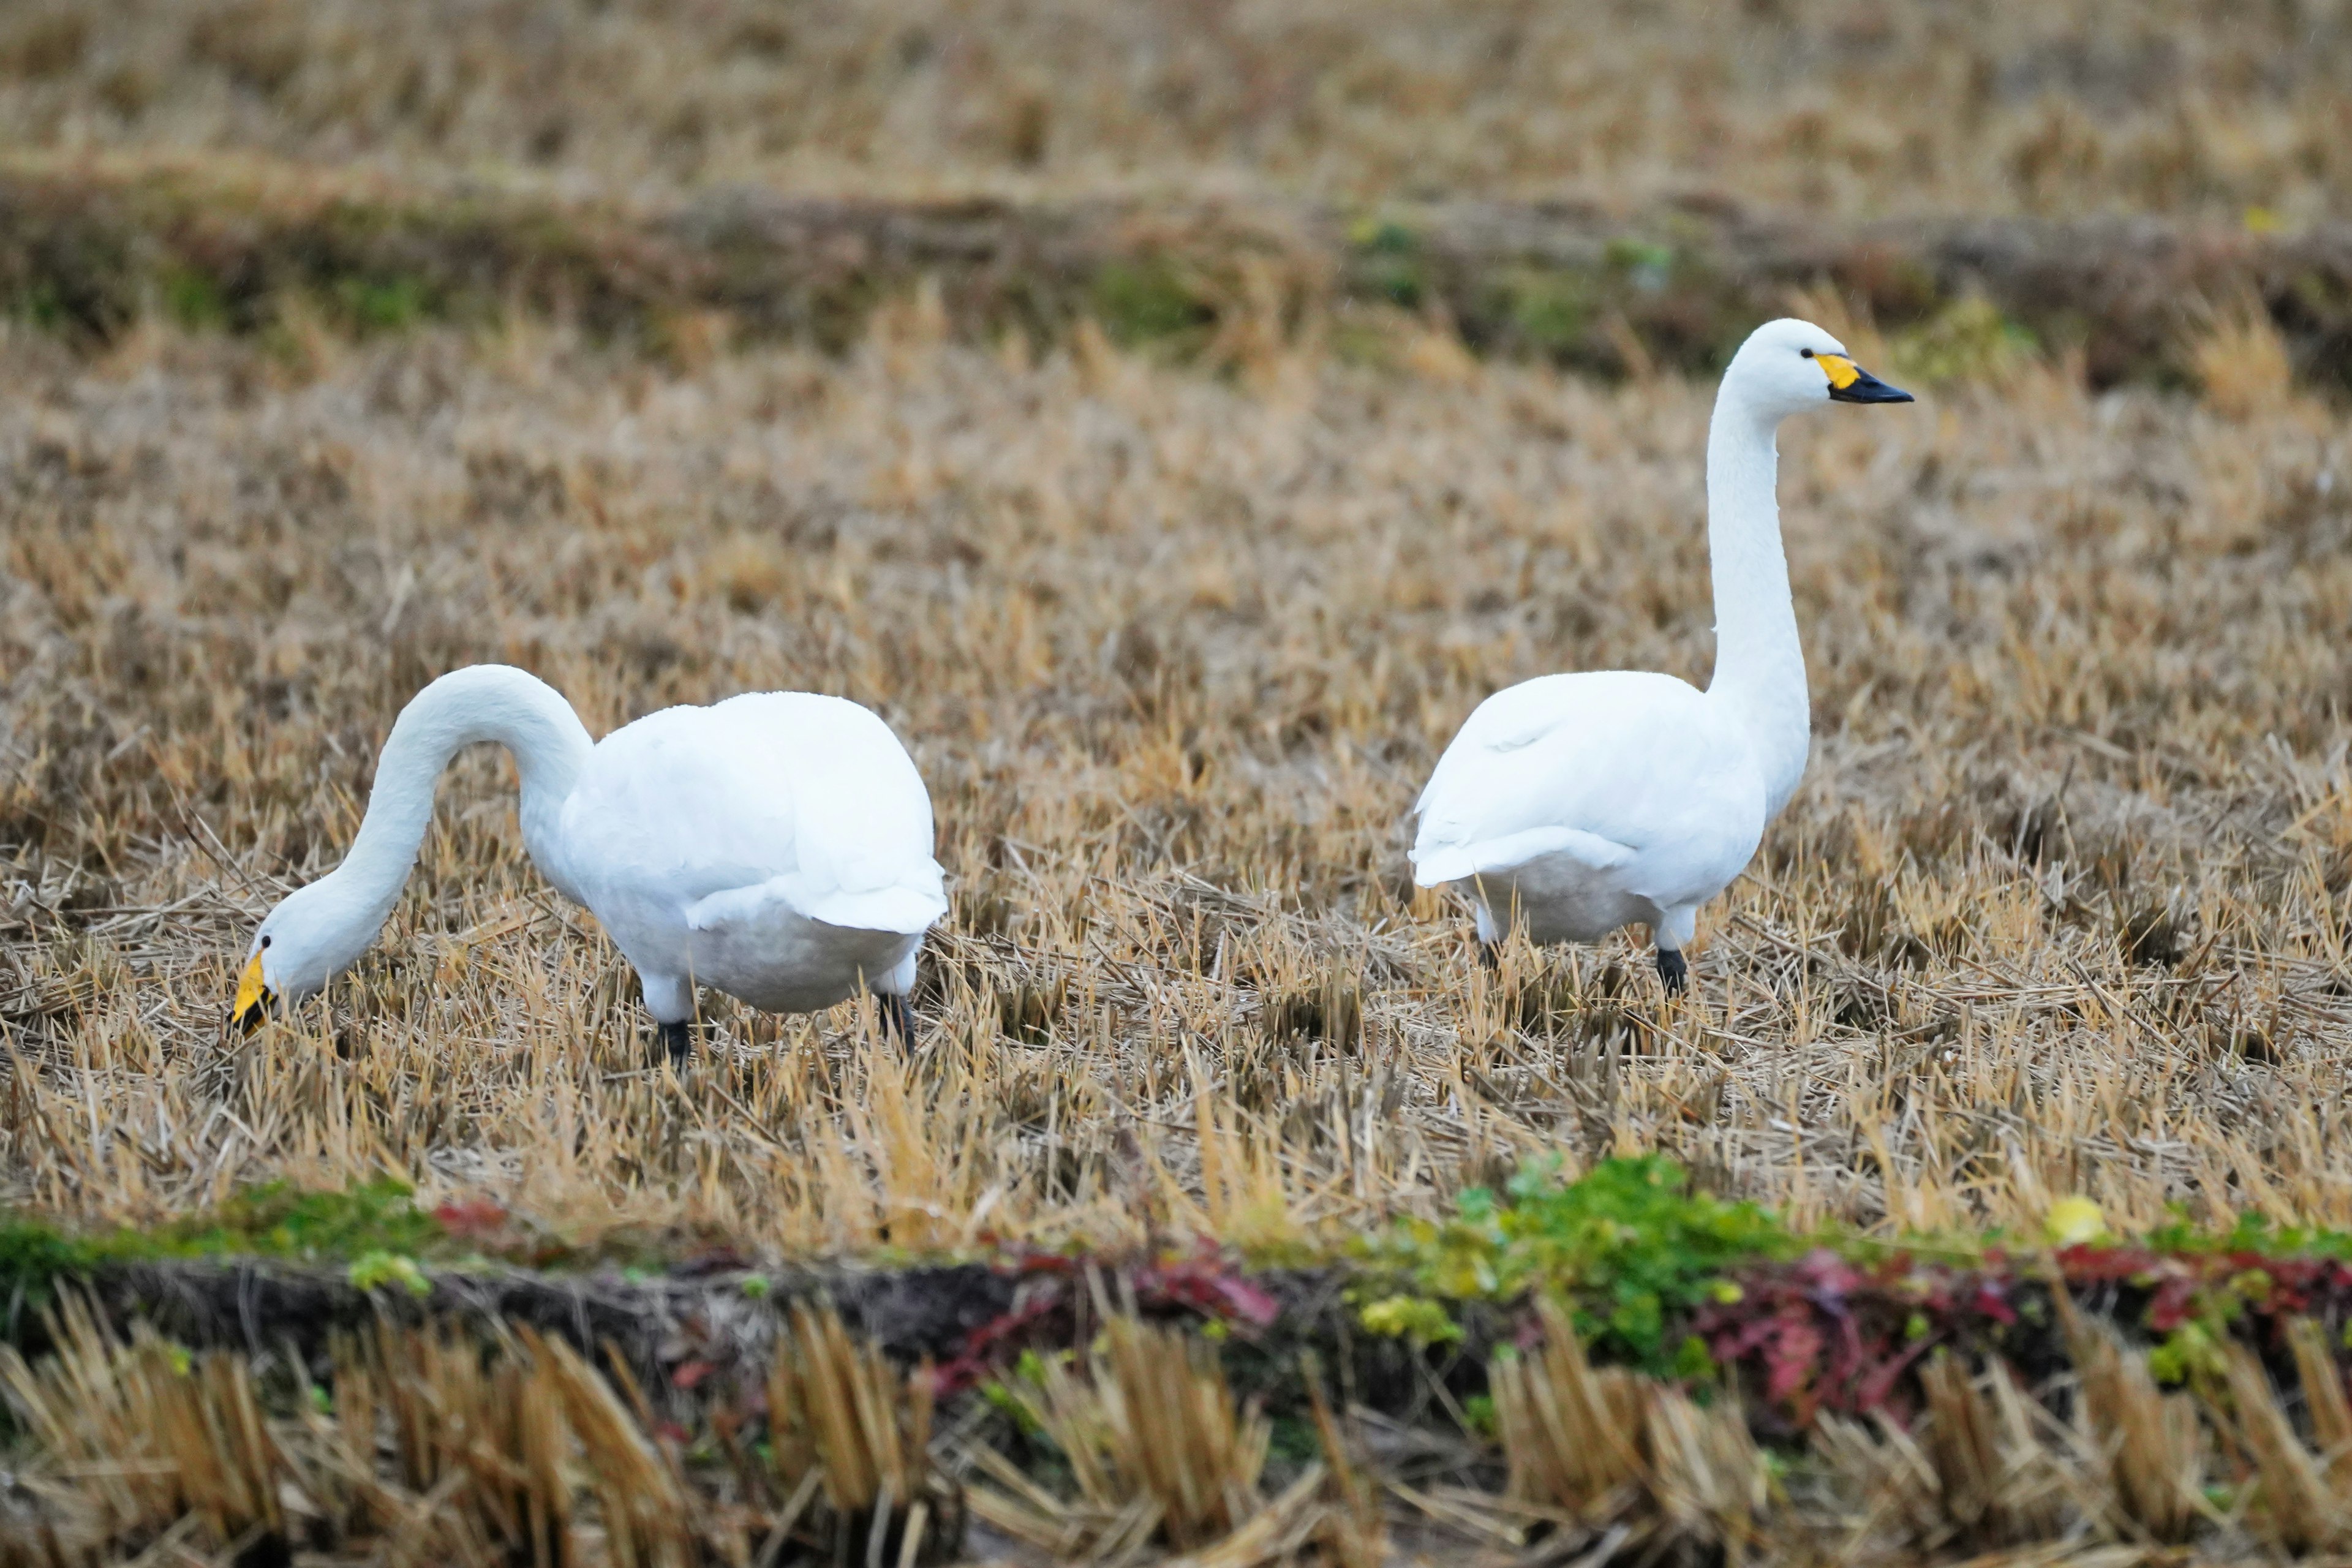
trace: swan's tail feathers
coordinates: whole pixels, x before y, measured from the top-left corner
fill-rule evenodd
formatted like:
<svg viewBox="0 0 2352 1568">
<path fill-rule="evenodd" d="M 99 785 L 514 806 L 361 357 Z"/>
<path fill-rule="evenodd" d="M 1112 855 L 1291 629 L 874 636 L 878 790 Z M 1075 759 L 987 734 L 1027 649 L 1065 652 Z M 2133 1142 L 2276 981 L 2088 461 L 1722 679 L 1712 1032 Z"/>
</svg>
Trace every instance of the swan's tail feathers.
<svg viewBox="0 0 2352 1568">
<path fill-rule="evenodd" d="M 912 935 L 923 933 L 947 912 L 946 898 L 926 890 L 903 886 L 856 892 L 837 891 L 815 900 L 803 912 L 815 921 L 845 929 L 884 931 Z"/>
<path fill-rule="evenodd" d="M 1465 847 L 1449 847 L 1412 851 L 1413 883 L 1420 888 L 1440 887 L 1475 876 L 1478 869 L 1471 850 Z"/>
<path fill-rule="evenodd" d="M 688 907 L 687 921 L 690 930 L 709 931 L 755 923 L 779 904 L 803 917 L 845 929 L 919 935 L 947 913 L 948 904 L 940 875 L 934 866 L 929 876 L 853 890 L 834 887 L 812 889 L 805 878 L 794 875 L 778 877 L 761 883 L 714 893 Z"/>
<path fill-rule="evenodd" d="M 1412 854 L 1416 886 L 1438 887 L 1480 876 L 1513 870 L 1540 857 L 1562 853 L 1594 870 L 1610 869 L 1631 858 L 1634 851 L 1629 847 L 1580 829 L 1548 826 L 1467 844 L 1427 844 L 1417 846 Z"/>
</svg>

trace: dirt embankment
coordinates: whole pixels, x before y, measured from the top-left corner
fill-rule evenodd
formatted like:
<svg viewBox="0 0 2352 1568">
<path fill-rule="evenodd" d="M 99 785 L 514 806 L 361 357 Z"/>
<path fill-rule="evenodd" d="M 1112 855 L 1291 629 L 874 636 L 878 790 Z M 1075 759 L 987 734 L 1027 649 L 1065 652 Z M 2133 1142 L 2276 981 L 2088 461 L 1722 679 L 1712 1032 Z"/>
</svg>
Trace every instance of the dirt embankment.
<svg viewBox="0 0 2352 1568">
<path fill-rule="evenodd" d="M 2181 378 L 2189 342 L 2221 311 L 2265 313 L 2309 383 L 2352 387 L 2352 224 L 2267 235 L 2149 219 L 1989 220 L 1832 226 L 1707 204 L 1624 214 L 1574 204 L 1436 203 L 1353 212 L 1313 205 L 825 202 L 717 188 L 660 211 L 583 207 L 487 189 L 418 191 L 282 171 L 243 174 L 45 166 L 0 172 L 0 307 L 82 344 L 105 344 L 150 314 L 237 332 L 268 333 L 300 310 L 362 333 L 428 321 L 488 322 L 516 310 L 572 321 L 593 335 L 688 358 L 729 340 L 847 344 L 883 304 L 912 301 L 937 329 L 980 340 L 1016 332 L 1047 342 L 1090 319 L 1124 342 L 1227 362 L 1309 332 L 1376 353 L 1382 329 L 1402 321 L 1441 323 L 1477 353 L 1542 358 L 1602 375 L 1717 365 L 1755 321 L 1825 292 L 1887 331 L 1922 333 L 1935 353 L 1969 355 L 1985 331 L 2046 352 L 2077 352 L 2093 384 Z"/>
</svg>

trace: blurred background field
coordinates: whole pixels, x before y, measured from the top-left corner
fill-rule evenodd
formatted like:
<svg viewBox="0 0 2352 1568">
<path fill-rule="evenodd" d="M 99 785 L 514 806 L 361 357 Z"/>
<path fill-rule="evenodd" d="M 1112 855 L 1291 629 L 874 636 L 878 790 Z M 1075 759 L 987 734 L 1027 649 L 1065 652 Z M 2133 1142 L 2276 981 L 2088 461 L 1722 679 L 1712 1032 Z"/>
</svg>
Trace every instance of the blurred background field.
<svg viewBox="0 0 2352 1568">
<path fill-rule="evenodd" d="M 388 6 L 354 0 L 132 0 L 110 7 L 25 0 L 0 27 L 0 136 L 20 150 L 290 159 L 414 178 L 463 175 L 593 195 L 667 194 L 690 182 L 741 181 L 800 194 L 929 198 L 1125 192 L 1196 197 L 1594 199 L 1619 205 L 1696 194 L 1828 217 L 2136 212 L 2303 224 L 2337 216 L 2352 186 L 2352 27 L 2333 0 L 2216 6 L 2186 0 L 1877 5 L 1844 0 L 1685 0 L 1543 5 L 1528 0 L 1189 0 L 1163 6 L 1051 0 L 784 4 L 778 0 L 437 0 Z"/>
</svg>

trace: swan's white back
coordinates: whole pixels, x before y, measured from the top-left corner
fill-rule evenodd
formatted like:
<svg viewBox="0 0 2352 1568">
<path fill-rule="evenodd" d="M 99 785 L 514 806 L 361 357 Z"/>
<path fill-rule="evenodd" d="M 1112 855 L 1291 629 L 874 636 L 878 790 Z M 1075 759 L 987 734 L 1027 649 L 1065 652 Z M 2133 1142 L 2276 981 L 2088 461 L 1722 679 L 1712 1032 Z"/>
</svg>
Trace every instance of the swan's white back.
<svg viewBox="0 0 2352 1568">
<path fill-rule="evenodd" d="M 879 717 L 853 702 L 819 694 L 745 694 L 707 708 L 681 707 L 656 712 L 619 730 L 597 745 L 563 813 L 565 850 L 593 907 L 655 896 L 683 915 L 713 899 L 777 900 L 807 919 L 843 927 L 918 935 L 947 910 L 942 873 L 932 854 L 934 828 L 929 794 L 905 749 Z M 704 911 L 709 923 L 731 907 L 723 903 Z"/>
<path fill-rule="evenodd" d="M 1664 910 L 1700 902 L 1720 891 L 1752 856 L 1765 823 L 1765 793 L 1744 734 L 1695 689 L 1669 676 L 1639 672 L 1608 671 L 1544 677 L 1496 692 L 1476 709 L 1443 755 L 1418 804 L 1419 826 L 1412 855 L 1417 884 L 1437 886 L 1507 874 L 1548 857 L 1560 857 L 1606 883 L 1617 903 L 1639 900 Z M 1547 922 L 1539 910 L 1521 911 L 1547 940 L 1591 940 L 1623 920 L 1592 930 L 1601 913 Z"/>
</svg>

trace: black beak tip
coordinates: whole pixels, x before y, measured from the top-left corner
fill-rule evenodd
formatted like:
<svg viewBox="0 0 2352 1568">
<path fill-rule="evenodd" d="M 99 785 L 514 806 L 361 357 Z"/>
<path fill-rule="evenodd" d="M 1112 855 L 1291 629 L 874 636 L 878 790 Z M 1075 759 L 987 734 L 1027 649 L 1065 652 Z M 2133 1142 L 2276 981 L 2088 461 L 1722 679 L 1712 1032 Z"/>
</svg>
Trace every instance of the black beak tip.
<svg viewBox="0 0 2352 1568">
<path fill-rule="evenodd" d="M 267 1002 L 257 1001 L 247 1007 L 241 1014 L 233 1012 L 228 1020 L 231 1028 L 242 1036 L 249 1037 L 260 1028 L 267 1016 Z"/>
<path fill-rule="evenodd" d="M 1916 401 L 1912 394 L 1885 383 L 1864 370 L 1844 387 L 1832 390 L 1831 396 L 1832 401 L 1858 404 L 1904 404 Z"/>
</svg>

